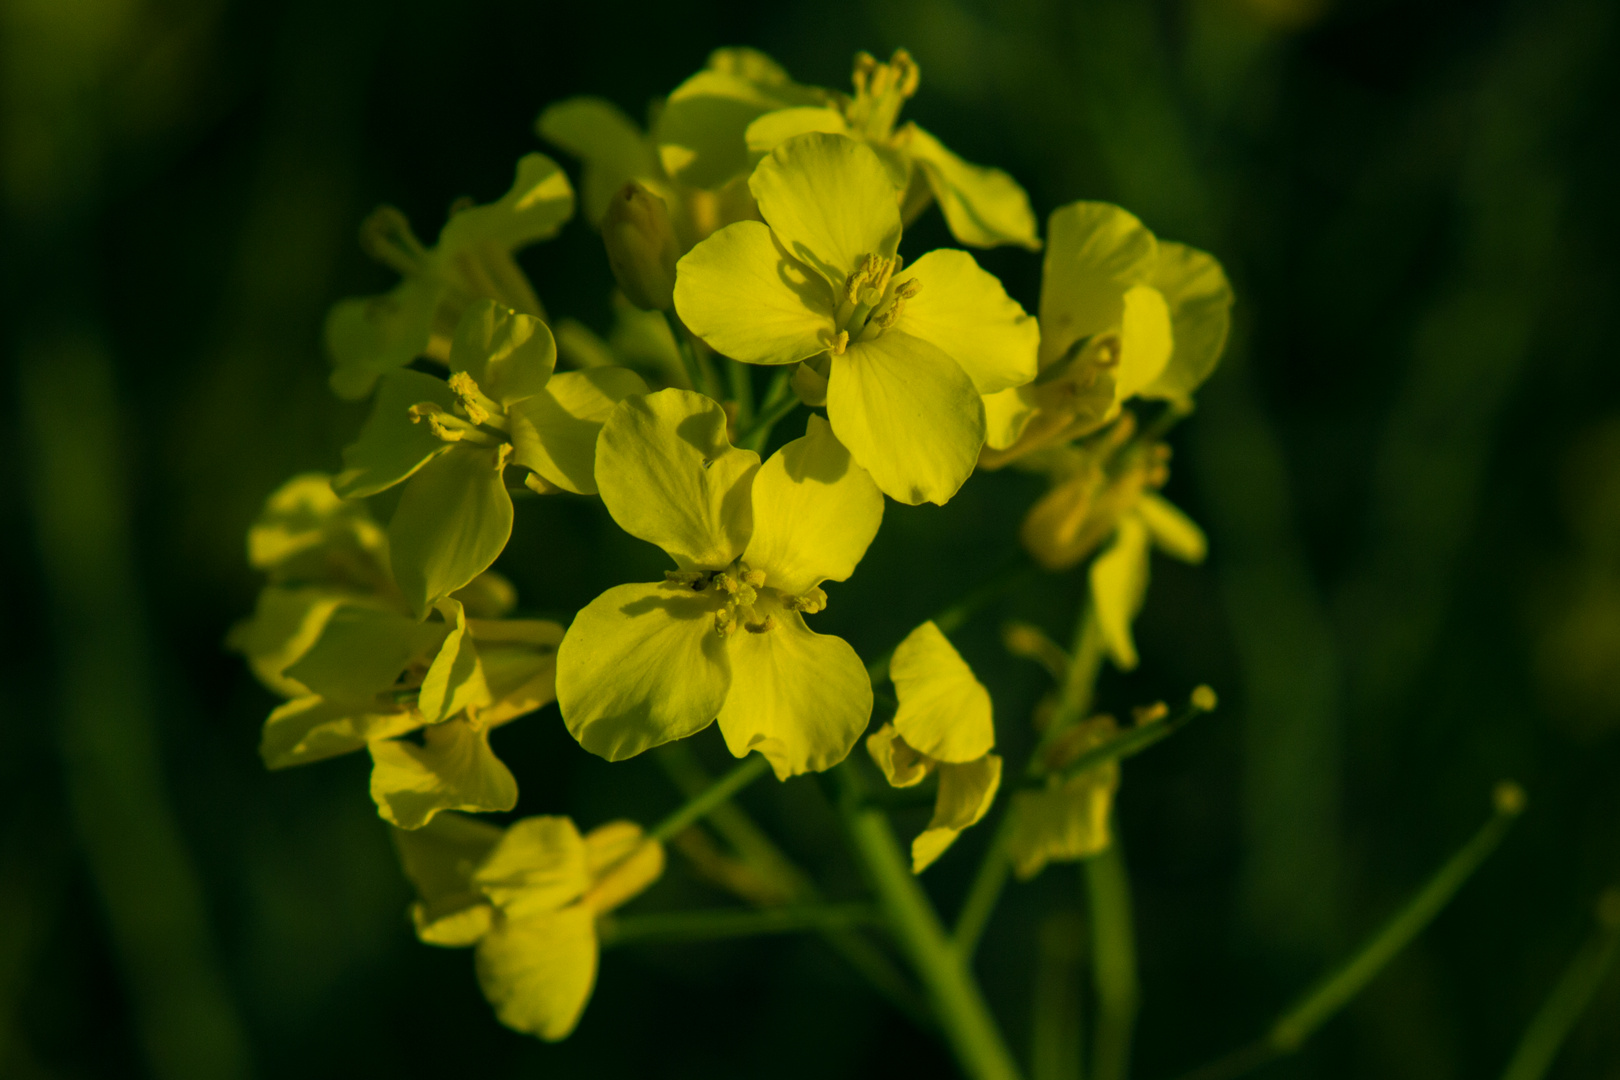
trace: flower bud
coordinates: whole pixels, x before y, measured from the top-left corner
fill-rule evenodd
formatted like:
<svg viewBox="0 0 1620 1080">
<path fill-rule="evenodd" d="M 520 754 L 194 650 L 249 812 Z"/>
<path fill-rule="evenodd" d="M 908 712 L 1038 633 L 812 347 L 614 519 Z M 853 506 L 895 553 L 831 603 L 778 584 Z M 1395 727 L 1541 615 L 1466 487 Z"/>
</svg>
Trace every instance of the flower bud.
<svg viewBox="0 0 1620 1080">
<path fill-rule="evenodd" d="M 601 229 L 611 269 L 622 292 L 634 306 L 647 311 L 667 311 L 672 307 L 676 262 L 680 253 L 667 207 L 661 198 L 633 180 L 619 190 L 611 200 L 602 222 Z"/>
</svg>

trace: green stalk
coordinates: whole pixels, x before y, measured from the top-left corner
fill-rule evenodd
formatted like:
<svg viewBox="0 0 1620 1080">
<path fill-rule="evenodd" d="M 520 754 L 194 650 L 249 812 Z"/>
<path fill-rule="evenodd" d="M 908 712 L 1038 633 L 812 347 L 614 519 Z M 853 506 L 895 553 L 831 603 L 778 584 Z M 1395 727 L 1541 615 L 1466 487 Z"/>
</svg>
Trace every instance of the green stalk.
<svg viewBox="0 0 1620 1080">
<path fill-rule="evenodd" d="M 702 941 L 872 925 L 880 921 L 880 914 L 871 904 L 850 904 L 752 909 L 725 909 L 644 914 L 609 918 L 602 923 L 601 938 L 603 946 L 642 941 Z"/>
<path fill-rule="evenodd" d="M 1474 836 L 1447 861 L 1412 899 L 1364 944 L 1358 952 L 1290 1007 L 1261 1039 L 1186 1075 L 1181 1080 L 1230 1080 L 1272 1060 L 1297 1051 L 1313 1033 L 1357 995 L 1436 916 L 1497 847 L 1513 821 L 1523 811 L 1525 794 L 1517 784 L 1505 781 L 1495 788 L 1493 814 Z"/>
<path fill-rule="evenodd" d="M 711 370 L 701 363 L 685 329 L 672 309 L 663 312 L 673 338 L 684 369 L 693 389 L 718 401 L 724 397 Z"/>
<path fill-rule="evenodd" d="M 744 427 L 740 425 L 738 445 L 761 453 L 776 423 L 784 418 L 800 405 L 798 397 L 789 387 L 785 393 L 777 394 L 775 386 L 751 425 Z"/>
<path fill-rule="evenodd" d="M 1132 1035 L 1139 1002 L 1134 923 L 1129 881 L 1117 835 L 1109 848 L 1082 863 L 1082 873 L 1089 900 L 1092 931 L 1093 974 L 1097 1003 L 1097 1018 L 1092 1072 L 1093 1080 L 1124 1080 L 1128 1076 Z"/>
<path fill-rule="evenodd" d="M 1058 912 L 1047 916 L 1040 929 L 1032 1010 L 1032 1080 L 1083 1080 L 1082 1007 L 1079 991 L 1079 969 L 1084 954 L 1084 923 L 1073 912 Z"/>
<path fill-rule="evenodd" d="M 755 755 L 742 762 L 706 789 L 690 798 L 688 802 L 657 824 L 647 835 L 649 840 L 663 841 L 679 833 L 729 801 L 734 795 L 769 771 L 769 762 L 762 756 Z"/>
<path fill-rule="evenodd" d="M 841 804 L 854 847 L 865 868 L 896 938 L 924 985 L 929 1001 L 963 1072 L 971 1080 L 1017 1080 L 1019 1072 L 973 977 L 951 942 L 904 855 L 883 812 L 861 806 L 847 770 L 840 768 L 838 772 L 846 788 Z"/>
<path fill-rule="evenodd" d="M 708 820 L 710 824 L 754 871 L 779 886 L 782 894 L 798 905 L 816 905 L 823 899 L 811 879 L 780 851 L 767 834 L 736 804 L 728 802 L 715 807 Z M 891 958 L 855 926 L 825 926 L 818 929 L 826 941 L 837 952 L 888 1001 L 924 1029 L 933 1025 L 924 1003 Z M 691 799 L 707 789 L 712 780 L 686 742 L 675 742 L 659 748 L 654 755 L 676 786 Z"/>
<path fill-rule="evenodd" d="M 1084 752 L 1062 770 L 1063 775 L 1075 776 L 1115 760 L 1120 760 L 1136 755 L 1175 733 L 1199 716 L 1213 711 L 1215 704 L 1213 692 L 1201 686 L 1194 693 L 1193 698 L 1183 712 L 1169 719 L 1150 722 L 1127 730 L 1104 743 Z"/>
<path fill-rule="evenodd" d="M 1503 1080 L 1540 1080 L 1547 1073 L 1564 1041 L 1580 1019 L 1609 972 L 1620 949 L 1620 889 L 1610 888 L 1600 899 L 1597 912 L 1597 927 L 1568 966 L 1551 994 L 1528 1026 L 1503 1076 Z"/>
<path fill-rule="evenodd" d="M 1011 816 L 1004 811 L 990 845 L 982 859 L 953 931 L 953 944 L 964 962 L 970 962 L 1011 872 L 1011 865 L 1006 849 L 1011 829 Z"/>
<path fill-rule="evenodd" d="M 754 414 L 754 398 L 750 366 L 727 358 L 726 365 L 730 395 L 736 407 L 735 423 L 738 430 L 745 430 L 752 425 Z"/>
</svg>

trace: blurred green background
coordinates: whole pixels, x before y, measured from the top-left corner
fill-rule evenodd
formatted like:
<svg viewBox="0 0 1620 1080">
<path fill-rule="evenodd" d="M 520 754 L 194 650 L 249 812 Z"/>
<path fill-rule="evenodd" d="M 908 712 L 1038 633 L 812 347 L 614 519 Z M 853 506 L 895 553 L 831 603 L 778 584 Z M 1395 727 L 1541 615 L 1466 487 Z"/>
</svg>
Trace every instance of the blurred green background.
<svg viewBox="0 0 1620 1080">
<path fill-rule="evenodd" d="M 828 0 L 815 4 L 562 5 L 511 0 L 0 0 L 0 306 L 8 379 L 3 418 L 4 753 L 0 761 L 0 1075 L 22 1077 L 947 1076 L 952 1066 L 932 1037 L 886 1007 L 815 938 L 613 949 L 574 1038 L 552 1047 L 499 1028 L 475 987 L 468 953 L 419 946 L 403 914 L 409 898 L 356 756 L 269 776 L 256 758 L 258 727 L 272 702 L 221 641 L 255 596 L 242 536 L 263 497 L 294 471 L 333 468 L 365 411 L 328 396 L 318 330 L 330 302 L 392 283 L 356 246 L 357 223 L 379 201 L 399 205 L 430 238 L 456 196 L 499 196 L 545 102 L 600 93 L 638 116 L 724 43 L 762 47 L 802 81 L 846 89 L 852 53 L 911 48 L 923 86 L 907 112 L 968 159 L 1006 167 L 1027 186 L 1039 215 L 1078 197 L 1122 202 L 1158 233 L 1217 253 L 1240 297 L 1228 358 L 1179 432 L 1171 496 L 1208 527 L 1213 555 L 1201 569 L 1161 561 L 1139 629 L 1142 669 L 1104 677 L 1100 706 L 1115 711 L 1211 682 L 1222 711 L 1127 766 L 1117 817 L 1136 893 L 1144 996 L 1135 1075 L 1158 1080 L 1238 1045 L 1393 908 L 1483 819 L 1492 782 L 1513 775 L 1528 787 L 1532 810 L 1437 924 L 1299 1057 L 1270 1067 L 1275 1077 L 1491 1077 L 1591 925 L 1593 900 L 1620 876 L 1620 288 L 1615 261 L 1620 29 L 1609 0 L 1341 0 Z M 818 623 L 871 657 L 1004 563 L 1037 480 L 1002 474 L 975 479 L 946 509 L 894 507 L 868 560 Z M 518 583 L 525 610 L 560 616 L 660 561 L 584 500 L 527 500 L 500 568 Z M 608 767 L 577 748 L 550 707 L 496 737 L 523 788 L 519 812 L 655 820 L 679 799 L 651 761 Z M 1079 585 L 1072 574 L 1016 592 L 956 637 L 995 697 L 1001 741 L 1017 762 L 1045 675 L 1000 650 L 999 620 L 1024 617 L 1066 637 Z M 985 986 L 1015 1048 L 1027 1048 L 1038 923 L 1080 903 L 1073 866 L 1010 890 L 980 956 Z M 597 238 L 578 221 L 521 257 L 551 312 L 607 329 L 610 276 Z M 744 801 L 838 895 L 860 889 L 816 783 L 759 784 Z M 1620 978 L 1609 979 L 1554 1069 L 1558 1077 L 1620 1078 Z M 958 903 L 989 832 L 981 827 L 926 876 L 947 913 Z M 644 908 L 723 903 L 676 860 Z M 1039 259 L 999 250 L 982 258 L 1033 311 Z M 907 235 L 910 255 L 949 242 L 933 212 Z M 718 768 L 725 756 L 712 730 L 696 746 Z"/>
</svg>

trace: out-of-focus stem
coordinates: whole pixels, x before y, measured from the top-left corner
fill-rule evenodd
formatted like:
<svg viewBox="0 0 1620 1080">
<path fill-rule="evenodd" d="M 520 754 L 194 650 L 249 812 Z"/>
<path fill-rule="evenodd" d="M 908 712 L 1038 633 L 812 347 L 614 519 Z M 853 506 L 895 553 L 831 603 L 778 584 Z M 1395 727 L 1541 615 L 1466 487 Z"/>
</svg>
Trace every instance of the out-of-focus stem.
<svg viewBox="0 0 1620 1080">
<path fill-rule="evenodd" d="M 1084 925 L 1073 912 L 1060 912 L 1047 916 L 1040 929 L 1032 1010 L 1032 1080 L 1083 1080 L 1082 1005 L 1079 990 L 1079 970 L 1083 954 Z"/>
<path fill-rule="evenodd" d="M 1082 875 L 1089 902 L 1092 933 L 1092 961 L 1097 1010 L 1092 1073 L 1093 1080 L 1124 1080 L 1128 1076 L 1132 1035 L 1139 1002 L 1134 923 L 1129 881 L 1117 835 L 1110 847 L 1082 863 Z"/>
<path fill-rule="evenodd" d="M 1620 944 L 1620 888 L 1610 888 L 1600 899 L 1596 915 L 1598 925 L 1567 968 L 1552 992 L 1525 1031 L 1515 1053 L 1503 1075 L 1503 1080 L 1540 1080 L 1547 1073 L 1564 1041 L 1584 1013 L 1612 967 Z"/>
<path fill-rule="evenodd" d="M 754 400 L 752 380 L 749 366 L 728 358 L 726 362 L 730 396 L 736 407 L 735 423 L 739 430 L 746 430 L 752 425 L 754 414 Z"/>
<path fill-rule="evenodd" d="M 673 836 L 710 814 L 718 807 L 728 802 L 734 795 L 769 771 L 769 762 L 762 756 L 755 755 L 742 762 L 707 788 L 691 797 L 687 803 L 665 818 L 647 833 L 648 839 L 661 841 Z"/>
<path fill-rule="evenodd" d="M 871 925 L 880 921 L 880 913 L 869 903 L 755 909 L 744 908 L 643 914 L 611 917 L 602 922 L 601 941 L 604 946 L 643 941 L 700 941 Z"/>
</svg>

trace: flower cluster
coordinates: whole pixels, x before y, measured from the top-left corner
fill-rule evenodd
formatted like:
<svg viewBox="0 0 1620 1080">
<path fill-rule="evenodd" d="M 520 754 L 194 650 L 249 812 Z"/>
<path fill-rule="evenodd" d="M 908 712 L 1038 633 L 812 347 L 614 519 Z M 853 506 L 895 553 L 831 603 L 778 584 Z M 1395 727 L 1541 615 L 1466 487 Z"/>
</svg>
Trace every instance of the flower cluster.
<svg viewBox="0 0 1620 1080">
<path fill-rule="evenodd" d="M 1103 203 L 1075 202 L 1052 213 L 1043 244 L 1026 194 L 1006 172 L 967 163 L 899 112 L 919 88 L 919 67 L 904 50 L 885 63 L 859 55 L 849 93 L 798 84 L 764 55 L 727 48 L 661 102 L 645 130 L 602 99 L 576 98 L 545 109 L 539 134 L 581 160 L 582 205 L 618 284 L 618 327 L 604 339 L 571 319 L 552 322 L 513 254 L 556 233 L 574 213 L 574 185 L 551 158 L 529 153 L 499 201 L 457 208 L 428 249 L 396 210 L 379 209 L 362 230 L 366 249 L 402 276 L 389 294 L 339 302 L 326 325 L 334 392 L 372 405 L 336 476 L 301 475 L 273 495 L 249 536 L 250 562 L 269 576 L 256 611 L 230 637 L 266 686 L 285 699 L 264 725 L 264 761 L 275 769 L 365 748 L 373 759 L 371 791 L 420 896 L 413 919 L 424 942 L 476 946 L 480 982 L 504 1024 L 552 1040 L 569 1034 L 596 978 L 598 919 L 656 881 L 665 861 L 657 835 L 620 821 L 583 833 L 566 817 L 528 817 L 499 830 L 462 814 L 513 810 L 518 786 L 489 743 L 491 730 L 552 703 L 583 749 L 615 762 L 717 725 L 732 755 L 760 754 L 779 779 L 838 767 L 872 725 L 875 701 L 894 712 L 867 740 L 868 772 L 896 788 L 933 784 L 933 816 L 911 845 L 912 871 L 921 873 L 991 809 L 1003 782 L 990 694 L 935 621 L 921 623 L 885 664 L 895 698 L 874 695 L 873 673 L 849 642 L 811 629 L 832 584 L 850 581 L 881 527 L 885 502 L 946 504 L 975 472 L 1013 466 L 1050 478 L 1019 534 L 1038 566 L 1061 572 L 1089 560 L 1090 620 L 1116 666 L 1136 664 L 1131 626 L 1146 589 L 1151 547 L 1196 562 L 1206 547 L 1198 527 L 1157 493 L 1169 474 L 1163 436 L 1221 356 L 1232 294 L 1210 255 L 1158 239 L 1126 211 Z M 514 497 L 592 496 L 622 531 L 659 547 L 672 564 L 662 579 L 611 587 L 562 625 L 512 616 L 517 596 L 492 567 L 512 543 Z M 1021 876 L 1104 847 L 1118 764 L 1069 768 L 1114 733 L 1112 720 L 1058 719 L 1012 801 L 1009 856 Z M 960 244 L 1045 250 L 1037 319 L 964 249 L 902 253 L 905 226 L 936 203 Z M 797 407 L 809 410 L 778 446 L 771 438 Z"/>
</svg>

